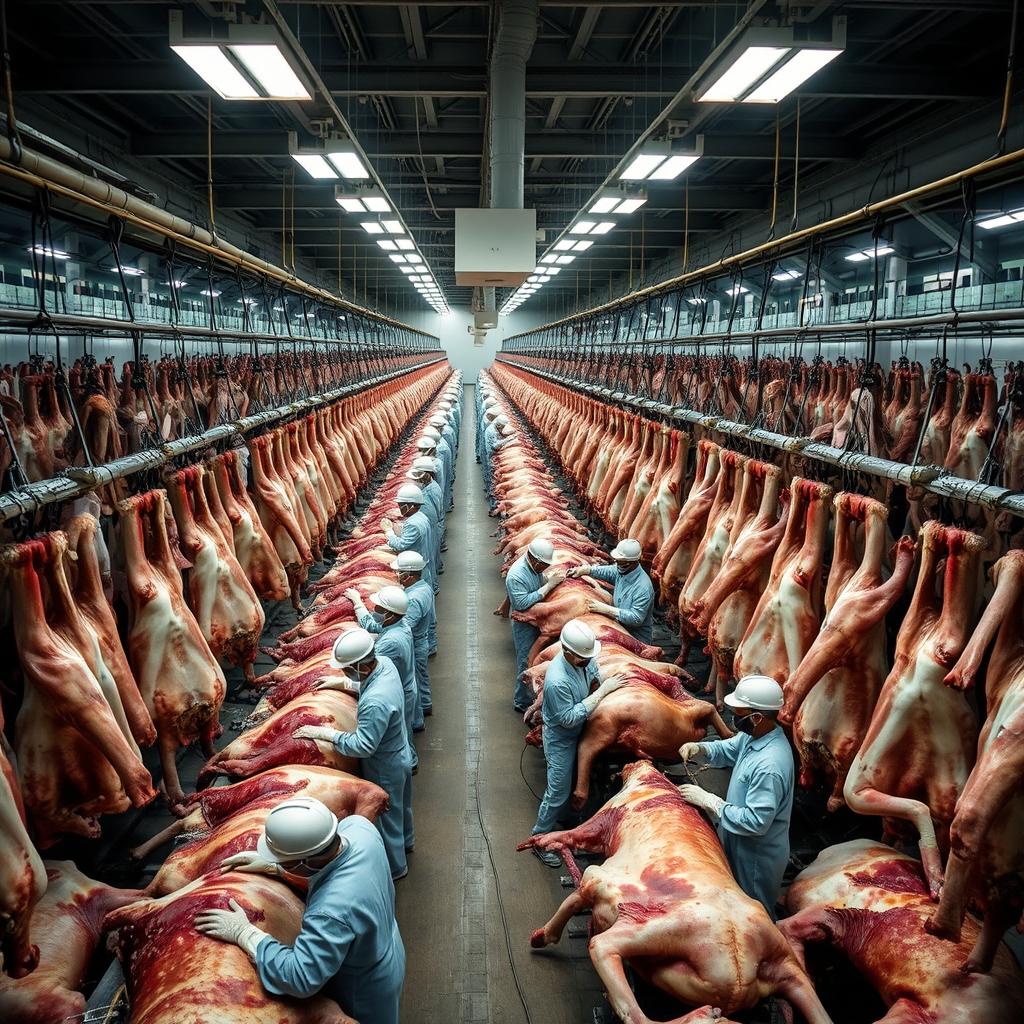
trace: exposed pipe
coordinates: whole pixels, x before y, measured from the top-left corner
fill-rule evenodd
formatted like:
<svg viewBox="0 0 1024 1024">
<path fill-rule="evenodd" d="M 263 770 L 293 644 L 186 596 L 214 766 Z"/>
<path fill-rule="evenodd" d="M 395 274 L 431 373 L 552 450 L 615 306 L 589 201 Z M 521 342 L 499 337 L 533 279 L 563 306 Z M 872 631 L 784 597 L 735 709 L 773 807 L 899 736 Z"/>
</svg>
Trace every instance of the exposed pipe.
<svg viewBox="0 0 1024 1024">
<path fill-rule="evenodd" d="M 498 0 L 498 24 L 490 63 L 488 108 L 489 122 L 489 161 L 490 207 L 500 209 L 524 209 L 524 171 L 526 116 L 526 66 L 537 37 L 539 18 L 539 0 Z M 496 312 L 496 289 L 483 288 L 483 311 L 490 314 Z"/>
</svg>

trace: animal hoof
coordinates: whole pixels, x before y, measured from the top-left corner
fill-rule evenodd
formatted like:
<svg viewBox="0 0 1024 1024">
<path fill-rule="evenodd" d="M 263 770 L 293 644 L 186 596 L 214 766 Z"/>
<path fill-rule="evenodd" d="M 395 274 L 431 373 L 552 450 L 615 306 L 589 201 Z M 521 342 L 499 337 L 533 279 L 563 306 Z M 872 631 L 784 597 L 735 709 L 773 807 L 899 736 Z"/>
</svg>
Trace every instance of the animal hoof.
<svg viewBox="0 0 1024 1024">
<path fill-rule="evenodd" d="M 530 939 L 530 946 L 535 949 L 544 948 L 547 944 L 545 937 L 543 928 L 539 928 L 532 933 Z"/>
</svg>

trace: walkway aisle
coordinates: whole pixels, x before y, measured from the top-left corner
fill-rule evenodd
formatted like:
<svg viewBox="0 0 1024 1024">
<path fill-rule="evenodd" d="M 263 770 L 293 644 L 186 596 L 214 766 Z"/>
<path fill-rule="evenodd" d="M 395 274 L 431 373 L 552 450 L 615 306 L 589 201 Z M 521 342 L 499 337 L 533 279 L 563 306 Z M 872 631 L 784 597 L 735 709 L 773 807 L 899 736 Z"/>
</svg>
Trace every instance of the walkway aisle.
<svg viewBox="0 0 1024 1024">
<path fill-rule="evenodd" d="M 549 918 L 566 894 L 556 873 L 526 853 L 516 854 L 515 844 L 530 834 L 537 804 L 519 773 L 524 731 L 511 707 L 514 661 L 509 623 L 492 615 L 505 595 L 499 560 L 493 555 L 495 520 L 488 517 L 480 467 L 475 464 L 474 389 L 465 388 L 455 510 L 448 518 L 448 548 L 437 607 L 439 651 L 430 664 L 435 714 L 427 720 L 427 731 L 417 737 L 421 768 L 414 781 L 417 844 L 408 879 L 398 885 L 398 916 L 408 956 L 402 1024 L 528 1024 L 510 968 L 495 879 L 480 819 L 488 837 L 500 886 L 514 960 L 534 1024 L 587 1024 L 593 1007 L 603 1003 L 600 985 L 588 959 L 586 940 L 564 937 L 559 946 L 537 954 L 529 951 L 529 935 Z M 539 752 L 530 747 L 523 761 L 527 777 L 538 794 L 543 788 L 543 762 Z"/>
</svg>

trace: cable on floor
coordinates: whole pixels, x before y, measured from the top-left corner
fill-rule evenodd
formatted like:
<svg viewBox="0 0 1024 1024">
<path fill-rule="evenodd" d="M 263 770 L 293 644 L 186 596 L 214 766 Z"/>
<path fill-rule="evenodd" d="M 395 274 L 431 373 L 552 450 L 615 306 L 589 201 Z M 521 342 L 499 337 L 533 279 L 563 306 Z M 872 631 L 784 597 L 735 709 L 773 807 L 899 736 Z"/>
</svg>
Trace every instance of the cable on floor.
<svg viewBox="0 0 1024 1024">
<path fill-rule="evenodd" d="M 520 756 L 519 765 L 520 773 L 525 785 L 533 797 L 540 802 L 543 798 L 534 791 L 529 781 L 525 775 L 523 764 L 525 754 L 529 746 L 528 742 L 524 746 Z"/>
</svg>

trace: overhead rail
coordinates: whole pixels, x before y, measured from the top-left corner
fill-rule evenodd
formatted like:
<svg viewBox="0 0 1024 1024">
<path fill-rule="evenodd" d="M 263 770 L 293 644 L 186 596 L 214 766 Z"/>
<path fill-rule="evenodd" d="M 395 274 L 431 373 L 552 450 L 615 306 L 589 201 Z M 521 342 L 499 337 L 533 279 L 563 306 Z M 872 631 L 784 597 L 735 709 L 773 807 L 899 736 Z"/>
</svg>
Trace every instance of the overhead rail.
<svg viewBox="0 0 1024 1024">
<path fill-rule="evenodd" d="M 647 417 L 658 417 L 676 426 L 697 425 L 730 437 L 819 461 L 852 473 L 860 473 L 909 486 L 919 487 L 936 495 L 1024 517 L 1024 494 L 1001 487 L 981 483 L 956 476 L 939 467 L 931 465 L 909 465 L 870 455 L 849 451 L 801 437 L 794 437 L 683 407 L 674 406 L 607 388 L 602 388 L 539 368 L 509 354 L 498 354 L 499 361 L 600 402 L 613 402 Z"/>
<path fill-rule="evenodd" d="M 444 362 L 442 356 L 425 357 L 420 362 L 345 385 L 322 394 L 303 398 L 269 410 L 265 410 L 230 423 L 220 424 L 198 434 L 165 442 L 144 451 L 125 456 L 103 465 L 88 467 L 68 467 L 61 476 L 29 484 L 0 494 L 0 522 L 8 522 L 33 513 L 48 505 L 72 500 L 109 483 L 138 473 L 155 470 L 177 458 L 218 445 L 243 441 L 248 434 L 309 413 L 340 400 L 421 369 Z"/>
</svg>

